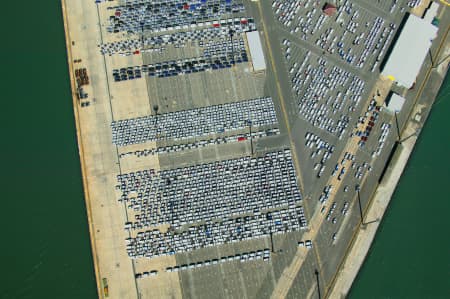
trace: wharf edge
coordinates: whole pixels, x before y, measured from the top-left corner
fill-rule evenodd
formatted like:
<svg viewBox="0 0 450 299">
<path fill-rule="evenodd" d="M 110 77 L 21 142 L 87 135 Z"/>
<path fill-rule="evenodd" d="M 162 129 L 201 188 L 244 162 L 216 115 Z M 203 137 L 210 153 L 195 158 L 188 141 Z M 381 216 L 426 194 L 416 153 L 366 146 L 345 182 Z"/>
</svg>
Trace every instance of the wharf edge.
<svg viewBox="0 0 450 299">
<path fill-rule="evenodd" d="M 399 184 L 402 175 L 415 148 L 416 143 L 419 138 L 421 131 L 420 131 L 410 146 L 410 148 L 397 148 L 394 154 L 398 158 L 402 151 L 406 151 L 406 160 L 403 165 L 398 165 L 404 162 L 395 160 L 387 167 L 392 167 L 391 172 L 397 167 L 399 167 L 399 176 L 394 186 L 389 188 L 391 195 L 385 200 L 384 207 L 381 214 L 381 218 L 377 221 L 375 230 L 373 233 L 366 233 L 369 246 L 367 250 L 354 247 L 356 240 L 362 234 L 366 234 L 360 228 L 356 229 L 350 241 L 343 257 L 336 270 L 335 274 L 329 284 L 327 285 L 324 298 L 335 298 L 339 292 L 341 296 L 347 296 L 351 289 L 359 273 L 365 262 L 370 249 L 371 249 L 380 225 L 385 213 L 389 207 L 390 202 Z M 416 110 L 418 102 L 423 95 L 424 88 L 429 83 L 431 72 L 437 69 L 432 65 L 424 71 L 425 77 L 414 100 L 413 107 L 408 115 L 407 120 L 402 126 L 400 135 L 402 136 L 407 127 L 411 124 L 412 115 Z M 358 266 L 354 270 L 357 272 L 351 271 L 346 274 L 342 273 L 342 271 L 351 254 L 355 254 L 359 252 L 363 255 L 363 259 L 357 262 Z M 428 104 L 428 110 L 423 121 L 421 121 L 423 127 L 426 124 L 427 120 L 444 81 L 449 74 L 450 65 L 448 65 L 442 78 L 435 96 Z M 378 190 L 383 183 L 381 181 L 370 195 L 368 203 L 363 212 L 364 218 L 368 215 L 373 207 L 375 197 Z M 447 38 L 450 30 L 450 26 L 448 26 L 439 44 L 435 57 L 439 58 L 442 53 L 448 45 Z M 344 279 L 344 275 L 353 276 L 352 282 L 348 289 L 336 289 L 337 282 Z M 448 61 L 448 57 L 443 59 Z"/>
<path fill-rule="evenodd" d="M 92 214 L 89 193 L 86 176 L 83 145 L 79 121 L 79 108 L 77 102 L 74 74 L 72 62 L 71 41 L 67 18 L 66 5 L 66 0 L 61 0 L 61 3 L 66 44 L 67 56 L 69 71 L 70 82 L 72 94 L 73 107 L 76 129 L 78 148 L 80 160 L 84 195 L 86 208 L 87 213 L 91 247 L 94 264 L 94 268 L 98 295 L 99 298 L 104 298 L 102 290 L 99 270 L 98 265 L 98 258 L 96 250 L 95 240 L 93 234 L 93 229 Z"/>
</svg>

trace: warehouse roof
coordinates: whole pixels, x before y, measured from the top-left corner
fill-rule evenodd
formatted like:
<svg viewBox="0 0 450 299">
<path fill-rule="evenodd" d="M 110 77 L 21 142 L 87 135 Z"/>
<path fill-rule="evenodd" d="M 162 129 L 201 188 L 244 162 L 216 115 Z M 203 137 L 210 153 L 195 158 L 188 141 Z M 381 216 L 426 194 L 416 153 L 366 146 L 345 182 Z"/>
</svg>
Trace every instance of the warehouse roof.
<svg viewBox="0 0 450 299">
<path fill-rule="evenodd" d="M 259 33 L 258 31 L 254 31 L 246 33 L 250 52 L 251 57 L 254 71 L 258 71 L 265 70 L 266 66 L 260 38 Z"/>
<path fill-rule="evenodd" d="M 383 69 L 381 73 L 395 81 L 400 85 L 408 88 L 412 87 L 428 52 L 432 42 L 436 35 L 438 28 L 434 26 L 429 22 L 413 15 L 409 15 L 407 20 Z"/>
</svg>

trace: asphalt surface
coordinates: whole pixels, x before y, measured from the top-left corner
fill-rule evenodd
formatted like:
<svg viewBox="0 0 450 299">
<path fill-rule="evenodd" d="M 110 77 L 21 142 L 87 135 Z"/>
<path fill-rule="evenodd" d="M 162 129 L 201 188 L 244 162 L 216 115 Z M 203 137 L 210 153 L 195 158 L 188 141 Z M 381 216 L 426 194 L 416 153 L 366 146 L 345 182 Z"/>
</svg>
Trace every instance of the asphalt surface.
<svg viewBox="0 0 450 299">
<path fill-rule="evenodd" d="M 356 186 L 360 186 L 361 210 L 365 209 L 377 185 L 391 150 L 398 137 L 394 114 L 382 109 L 366 143 L 354 152 L 354 160 L 341 161 L 358 118 L 364 114 L 370 101 L 373 97 L 372 90 L 380 70 L 370 71 L 377 54 L 370 55 L 362 69 L 342 59 L 335 53 L 326 52 L 316 45 L 316 41 L 328 28 L 333 28 L 340 37 L 345 30 L 331 20 L 326 21 L 321 29 L 305 38 L 293 31 L 296 25 L 287 26 L 278 21 L 271 1 L 261 1 L 260 3 L 246 2 L 247 15 L 255 18 L 257 29 L 266 31 L 261 35 L 268 69 L 262 74 L 252 74 L 250 64 L 243 63 L 229 69 L 169 78 L 145 78 L 151 106 L 158 105 L 158 112 L 163 113 L 226 103 L 264 96 L 271 96 L 275 104 L 281 135 L 265 137 L 253 141 L 253 155 L 260 155 L 268 151 L 288 148 L 295 149 L 296 167 L 307 217 L 319 212 L 319 217 L 326 217 L 332 204 L 336 206 L 328 220 L 323 220 L 313 239 L 314 250 L 309 250 L 300 269 L 291 279 L 293 283 L 286 298 L 318 297 L 315 272 L 318 268 L 320 288 L 323 295 L 334 276 L 354 233 L 359 227 L 361 220 Z M 179 272 L 183 298 L 269 298 L 285 269 L 290 265 L 298 251 L 297 241 L 302 240 L 303 231 L 274 235 L 273 240 L 274 249 L 269 262 L 259 261 L 244 263 L 236 261 L 192 271 Z M 301 63 L 308 50 L 311 54 L 312 65 L 320 56 L 326 61 L 328 68 L 337 67 L 364 81 L 364 87 L 360 101 L 351 112 L 347 104 L 340 113 L 330 114 L 331 119 L 336 123 L 343 114 L 349 118 L 348 126 L 341 138 L 314 125 L 299 112 L 298 98 L 293 91 L 291 68 L 294 63 Z M 241 142 L 161 155 L 159 159 L 161 169 L 167 169 L 248 155 L 252 155 L 250 141 Z M 176 263 L 180 265 L 272 247 L 270 237 L 201 249 L 186 253 L 176 253 Z M 358 32 L 365 32 L 371 28 L 365 24 L 380 16 L 388 28 L 392 22 L 397 30 L 405 13 L 401 9 L 406 1 L 399 1 L 399 6 L 391 14 L 389 0 L 380 4 L 366 0 L 354 1 L 354 9 L 360 11 Z M 323 152 L 312 158 L 313 149 L 306 146 L 306 133 L 312 133 L 335 148 L 329 159 L 320 165 L 325 167 L 323 173 L 319 178 L 315 167 L 323 156 Z M 331 191 L 332 199 L 320 204 L 319 199 L 332 176 L 332 172 L 337 164 L 347 169 L 338 186 Z M 183 49 L 173 49 L 168 51 L 165 57 L 154 58 L 154 54 L 143 54 L 143 64 L 197 54 L 199 49 L 189 48 Z M 417 90 L 408 91 L 398 87 L 392 87 L 397 93 L 406 94 L 407 101 L 398 116 L 398 122 L 401 130 L 409 116 Z M 383 123 L 390 124 L 390 129 L 379 155 L 372 155 L 379 143 Z M 346 45 L 350 44 L 354 53 L 363 53 L 364 45 L 351 45 L 351 40 L 347 35 Z M 282 44 L 285 39 L 290 41 L 291 57 L 286 59 L 287 46 Z M 311 7 L 305 10 L 300 9 L 296 15 L 296 20 L 310 12 Z M 319 4 L 312 18 L 315 23 L 321 14 Z M 367 226 L 380 219 L 363 219 Z M 356 178 L 357 168 L 361 168 L 361 178 Z M 344 216 L 342 210 L 347 202 L 348 210 Z M 431 63 L 427 60 L 424 65 L 423 70 Z M 418 85 L 423 79 L 422 74 L 417 81 Z M 348 84 L 340 87 L 344 90 L 348 88 Z M 393 36 L 386 44 L 390 46 Z"/>
</svg>

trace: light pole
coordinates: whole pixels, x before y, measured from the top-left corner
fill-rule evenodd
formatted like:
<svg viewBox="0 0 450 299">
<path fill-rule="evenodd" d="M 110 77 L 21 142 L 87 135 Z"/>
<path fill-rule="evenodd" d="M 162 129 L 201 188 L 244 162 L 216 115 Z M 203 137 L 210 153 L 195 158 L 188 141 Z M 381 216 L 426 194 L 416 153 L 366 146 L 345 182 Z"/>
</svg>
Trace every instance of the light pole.
<svg viewBox="0 0 450 299">
<path fill-rule="evenodd" d="M 442 60 L 436 63 L 433 63 L 432 66 L 434 68 L 436 68 L 441 64 L 447 60 L 448 57 L 449 59 L 450 55 L 449 53 L 448 55 L 441 59 Z M 431 57 L 431 54 L 430 55 Z"/>
<path fill-rule="evenodd" d="M 229 32 L 231 42 L 232 50 L 231 56 L 232 56 L 233 65 L 235 65 L 234 56 L 234 49 L 233 40 L 234 30 L 232 29 L 230 29 Z"/>
<path fill-rule="evenodd" d="M 318 294 L 318 298 L 321 299 L 320 285 L 319 282 L 319 272 L 316 268 L 314 272 L 314 273 L 316 277 L 317 286 Z"/>
<path fill-rule="evenodd" d="M 144 21 L 142 20 L 140 21 L 141 31 L 141 36 L 142 50 L 144 47 Z"/>
<path fill-rule="evenodd" d="M 398 141 L 396 142 L 401 143 L 401 139 L 400 134 L 399 124 L 397 116 L 397 113 L 399 112 L 395 111 L 394 113 L 396 125 L 397 133 L 398 137 Z"/>
<path fill-rule="evenodd" d="M 357 190 L 357 195 L 359 207 L 360 216 L 361 220 L 361 224 L 364 225 L 363 215 L 361 202 L 360 197 L 360 185 L 356 185 L 355 188 L 356 192 Z"/>
<path fill-rule="evenodd" d="M 274 247 L 273 234 L 272 228 L 274 227 L 270 226 L 270 231 L 269 233 L 271 245 L 271 253 L 275 255 L 276 255 L 283 252 L 283 249 L 281 248 L 276 251 L 275 251 Z"/>
<path fill-rule="evenodd" d="M 153 104 L 153 109 L 155 113 L 155 128 L 156 140 L 158 140 L 159 136 L 159 132 L 160 130 L 158 128 L 158 113 L 159 107 L 156 103 L 154 106 Z"/>
<path fill-rule="evenodd" d="M 248 118 L 247 123 L 249 127 L 249 136 L 250 140 L 251 152 L 252 157 L 254 153 L 253 152 L 253 144 L 252 139 L 253 141 L 252 134 L 252 130 L 251 132 L 252 127 L 252 123 L 250 119 L 249 120 Z"/>
<path fill-rule="evenodd" d="M 270 233 L 271 248 L 271 252 L 274 253 L 275 253 L 274 249 L 273 236 L 272 230 L 271 228 Z"/>
</svg>

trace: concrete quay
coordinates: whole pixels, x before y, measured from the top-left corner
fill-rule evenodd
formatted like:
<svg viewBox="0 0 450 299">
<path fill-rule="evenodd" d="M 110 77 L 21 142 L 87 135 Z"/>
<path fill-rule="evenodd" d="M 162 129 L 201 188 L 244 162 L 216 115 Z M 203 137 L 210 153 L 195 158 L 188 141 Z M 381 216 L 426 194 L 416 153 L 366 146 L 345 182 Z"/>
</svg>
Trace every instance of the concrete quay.
<svg viewBox="0 0 450 299">
<path fill-rule="evenodd" d="M 330 54 L 326 54 L 311 41 L 321 35 L 316 32 L 308 42 L 291 33 L 276 20 L 270 1 L 244 1 L 247 16 L 253 17 L 262 41 L 267 64 L 266 72 L 252 73 L 250 63 L 239 63 L 228 69 L 162 78 L 145 75 L 140 79 L 115 82 L 114 71 L 124 67 L 133 68 L 174 59 L 198 56 L 202 49 L 189 42 L 181 48 L 169 45 L 165 51 L 156 55 L 151 51 L 143 51 L 137 55 L 100 55 L 99 46 L 107 43 L 137 38 L 129 33 L 109 33 L 106 26 L 112 12 L 106 7 L 123 4 L 121 0 L 97 3 L 93 0 L 61 1 L 63 13 L 75 118 L 89 228 L 99 298 L 317 298 L 319 292 L 330 298 L 345 296 L 364 259 L 391 196 L 416 140 L 415 132 L 425 121 L 430 102 L 443 78 L 430 69 L 430 61 L 426 62 L 416 84 L 421 87 L 410 91 L 397 88 L 374 73 L 366 72 Z M 150 169 L 167 170 L 245 156 L 257 156 L 268 152 L 287 148 L 291 150 L 308 225 L 307 229 L 258 238 L 237 242 L 230 242 L 193 250 L 182 250 L 172 255 L 132 258 L 127 254 L 126 241 L 152 229 L 167 231 L 167 225 L 126 230 L 123 224 L 135 221 L 138 214 L 127 203 L 117 200 L 122 196 L 117 176 Z M 155 104 L 162 114 L 268 96 L 272 97 L 281 134 L 248 142 L 239 142 L 144 156 L 134 154 L 165 146 L 182 145 L 186 141 L 164 140 L 116 146 L 113 142 L 111 124 L 116 121 L 155 115 Z M 366 88 L 356 109 L 344 109 L 351 119 L 349 129 L 342 139 L 307 121 L 298 111 L 297 99 L 292 90 L 289 66 L 280 41 L 285 38 L 291 39 L 294 48 L 291 61 L 301 61 L 305 51 L 310 51 L 313 57 L 325 57 L 330 68 L 335 66 L 358 76 L 364 81 Z M 403 141 L 380 186 L 377 181 L 396 139 L 395 130 L 387 137 L 385 150 L 376 157 L 367 149 L 376 147 L 376 137 L 371 138 L 364 149 L 358 146 L 359 139 L 349 131 L 363 130 L 369 120 L 352 127 L 358 118 L 368 111 L 369 103 L 374 97 L 380 106 L 391 88 L 409 99 L 399 116 Z M 251 263 L 229 262 L 199 269 L 174 272 L 165 271 L 167 267 L 186 265 L 235 255 L 273 246 L 269 262 L 255 261 Z M 326 175 L 317 176 L 310 148 L 305 145 L 306 133 L 312 133 L 336 146 L 335 155 L 326 164 Z M 82 87 L 89 95 L 90 107 L 82 106 L 77 94 L 76 69 L 86 68 L 91 81 Z M 360 184 L 364 190 L 361 194 L 366 223 L 361 230 L 356 193 L 348 189 Z M 347 173 L 340 178 L 329 174 L 335 165 L 342 164 L 348 154 L 357 157 L 347 163 Z M 381 17 L 398 25 L 401 17 L 400 8 L 390 15 L 386 5 L 377 10 Z M 355 1 L 367 20 L 375 17 L 367 0 Z M 336 212 L 333 221 L 325 218 L 332 205 L 349 206 L 348 213 Z M 356 168 L 371 164 L 371 168 L 361 177 L 349 173 L 352 162 Z M 335 186 L 326 204 L 317 201 L 326 186 Z M 438 62 L 449 47 L 441 43 L 432 47 Z M 380 110 L 378 123 L 394 123 L 393 115 Z M 298 246 L 299 240 L 313 240 L 313 249 Z M 141 278 L 138 274 L 151 270 L 158 271 L 156 276 Z M 381 128 L 378 124 L 370 134 L 381 134 Z M 334 114 L 332 121 L 338 121 L 339 114 Z M 149 32 L 146 37 L 154 37 L 157 33 Z M 448 25 L 448 19 L 443 19 L 440 24 Z M 428 88 L 427 82 L 435 82 Z"/>
</svg>

